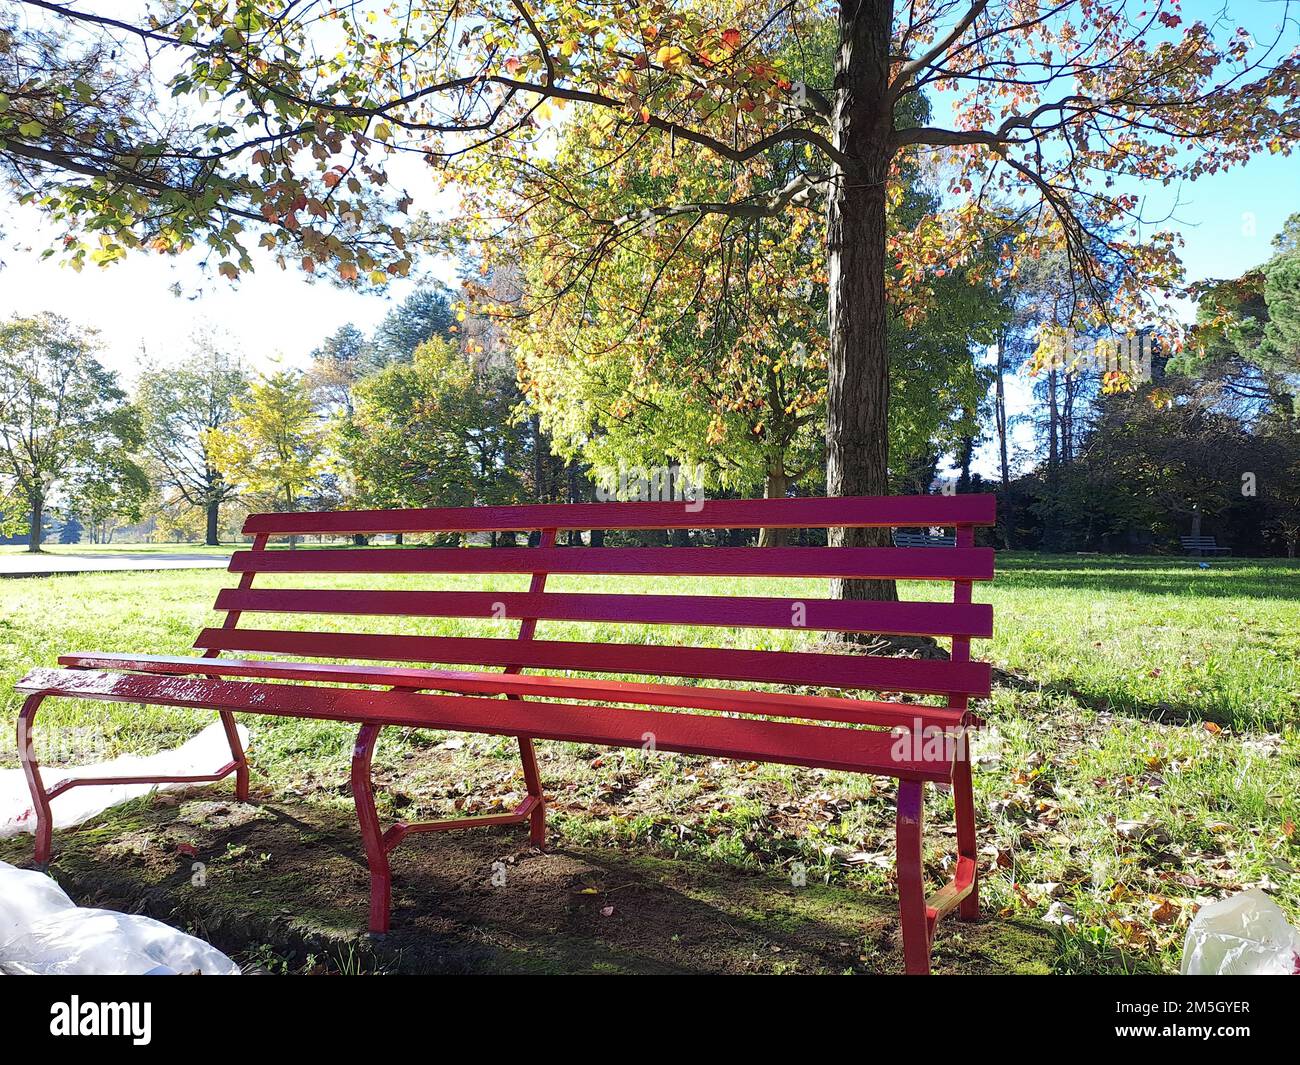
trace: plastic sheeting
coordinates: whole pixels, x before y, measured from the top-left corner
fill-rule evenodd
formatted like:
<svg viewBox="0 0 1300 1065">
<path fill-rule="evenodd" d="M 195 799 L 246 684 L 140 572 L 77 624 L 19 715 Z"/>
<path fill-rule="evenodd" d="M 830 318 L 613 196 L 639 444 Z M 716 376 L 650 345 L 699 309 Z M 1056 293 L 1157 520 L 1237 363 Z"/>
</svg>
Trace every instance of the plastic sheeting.
<svg viewBox="0 0 1300 1065">
<path fill-rule="evenodd" d="M 151 918 L 108 910 L 77 907 L 60 887 L 47 875 L 0 862 L 0 973 L 36 975 L 239 975 L 240 969 L 228 956 L 205 942 Z"/>
<path fill-rule="evenodd" d="M 73 777 L 162 776 L 210 774 L 230 760 L 230 750 L 220 722 L 215 722 L 181 746 L 149 756 L 124 756 L 94 765 L 70 767 L 63 766 L 41 767 L 47 791 L 62 780 Z M 193 785 L 177 784 L 134 784 L 91 786 L 71 789 L 51 801 L 55 829 L 78 825 L 108 808 L 152 791 Z M 21 769 L 0 770 L 0 838 L 34 830 L 35 819 L 29 790 Z M 247 750 L 249 732 L 242 726 L 238 726 L 241 743 Z"/>
<path fill-rule="evenodd" d="M 1289 924 L 1283 911 L 1260 889 L 1250 889 L 1203 907 L 1196 913 L 1186 936 L 1181 970 L 1184 975 L 1300 975 L 1300 931 Z"/>
</svg>

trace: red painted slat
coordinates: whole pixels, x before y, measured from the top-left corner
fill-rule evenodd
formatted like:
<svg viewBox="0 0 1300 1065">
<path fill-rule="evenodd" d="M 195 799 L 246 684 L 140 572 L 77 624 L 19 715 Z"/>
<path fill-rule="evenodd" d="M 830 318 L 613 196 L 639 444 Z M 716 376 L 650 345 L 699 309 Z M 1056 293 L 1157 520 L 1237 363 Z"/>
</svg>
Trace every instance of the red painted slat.
<svg viewBox="0 0 1300 1065">
<path fill-rule="evenodd" d="M 238 551 L 231 556 L 231 572 L 324 573 L 531 573 L 540 571 L 552 574 L 813 577 L 875 578 L 913 580 L 989 580 L 993 577 L 994 558 L 993 549 L 865 548 L 566 548 L 356 548 L 309 550 Z"/>
<path fill-rule="evenodd" d="M 941 707 L 842 698 L 701 687 L 692 685 L 633 683 L 600 679 L 297 662 L 92 653 L 59 656 L 60 665 L 85 669 L 112 669 L 138 672 L 289 680 L 424 688 L 467 694 L 511 694 L 676 707 L 860 724 L 886 725 L 939 722 L 958 723 L 962 715 Z"/>
<path fill-rule="evenodd" d="M 987 663 L 891 658 L 865 655 L 539 640 L 524 642 L 507 639 L 274 630 L 205 628 L 194 643 L 195 648 L 357 660 L 503 666 L 514 664 L 529 668 L 815 686 L 924 694 L 964 692 L 980 698 L 990 694 L 990 668 Z"/>
<path fill-rule="evenodd" d="M 995 522 L 995 498 L 991 493 L 949 496 L 819 497 L 792 499 L 707 500 L 699 502 L 620 502 L 532 505 L 528 506 L 344 511 L 252 514 L 245 520 L 245 534 L 358 534 L 442 532 L 612 529 L 731 528 L 794 528 L 991 525 Z"/>
<path fill-rule="evenodd" d="M 276 715 L 519 736 L 612 746 L 641 746 L 649 732 L 657 750 L 882 774 L 910 780 L 947 780 L 951 774 L 951 763 L 900 761 L 893 757 L 894 738 L 890 732 L 817 725 L 555 703 L 356 689 L 72 670 L 35 669 L 16 685 L 19 691 L 56 693 L 76 698 L 197 708 L 211 708 Z"/>
<path fill-rule="evenodd" d="M 821 631 L 851 631 L 894 634 L 988 637 L 992 634 L 992 608 L 987 604 L 967 604 L 746 597 L 563 593 L 282 589 L 262 590 L 222 589 L 214 608 L 242 612 L 307 613 L 339 615 L 449 617 L 518 619 L 530 617 L 562 621 L 767 628 L 804 628 Z"/>
</svg>

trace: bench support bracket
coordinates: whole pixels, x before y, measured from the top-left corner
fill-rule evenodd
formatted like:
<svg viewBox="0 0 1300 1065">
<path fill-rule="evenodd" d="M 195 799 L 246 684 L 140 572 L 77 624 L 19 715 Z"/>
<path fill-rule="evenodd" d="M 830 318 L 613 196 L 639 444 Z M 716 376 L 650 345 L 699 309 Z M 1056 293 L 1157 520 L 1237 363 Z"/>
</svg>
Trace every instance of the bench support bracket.
<svg viewBox="0 0 1300 1065">
<path fill-rule="evenodd" d="M 953 879 L 927 898 L 925 894 L 923 860 L 924 794 L 922 781 L 900 781 L 896 821 L 896 859 L 901 925 L 906 973 L 924 975 L 930 973 L 930 948 L 938 921 L 955 909 L 962 921 L 976 920 L 979 914 L 977 862 L 973 800 L 971 792 L 970 763 L 961 756 L 954 765 L 953 785 L 958 843 L 958 856 Z"/>
<path fill-rule="evenodd" d="M 34 861 L 40 869 L 47 869 L 51 855 L 53 819 L 50 801 L 75 787 L 106 785 L 208 783 L 219 781 L 232 774 L 236 774 L 236 794 L 240 801 L 248 800 L 248 765 L 235 727 L 234 714 L 221 710 L 220 715 L 231 750 L 232 759 L 212 774 L 157 776 L 105 776 L 62 779 L 50 790 L 45 788 L 33 741 L 33 725 L 37 710 L 50 692 L 37 692 L 26 699 L 17 720 L 17 747 L 21 766 L 33 801 L 34 827 Z"/>
<path fill-rule="evenodd" d="M 391 866 L 388 855 L 410 834 L 507 825 L 530 821 L 530 836 L 534 845 L 541 847 L 545 839 L 544 806 L 531 738 L 518 737 L 529 794 L 512 812 L 418 823 L 396 822 L 386 830 L 382 828 L 375 802 L 371 772 L 374 748 L 384 725 L 366 722 L 359 730 L 353 753 L 351 769 L 351 787 L 371 880 L 369 916 L 369 931 L 377 935 L 389 931 L 391 908 Z"/>
</svg>

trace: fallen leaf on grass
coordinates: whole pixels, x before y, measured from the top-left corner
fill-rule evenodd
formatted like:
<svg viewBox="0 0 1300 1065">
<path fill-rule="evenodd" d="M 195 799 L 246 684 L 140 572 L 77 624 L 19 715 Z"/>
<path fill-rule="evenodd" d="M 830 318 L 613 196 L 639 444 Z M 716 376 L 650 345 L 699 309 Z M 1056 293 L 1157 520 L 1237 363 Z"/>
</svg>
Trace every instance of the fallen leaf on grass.
<svg viewBox="0 0 1300 1065">
<path fill-rule="evenodd" d="M 1174 922 L 1181 912 L 1180 907 L 1167 899 L 1157 899 L 1149 911 L 1150 918 L 1160 924 L 1166 924 Z"/>
</svg>

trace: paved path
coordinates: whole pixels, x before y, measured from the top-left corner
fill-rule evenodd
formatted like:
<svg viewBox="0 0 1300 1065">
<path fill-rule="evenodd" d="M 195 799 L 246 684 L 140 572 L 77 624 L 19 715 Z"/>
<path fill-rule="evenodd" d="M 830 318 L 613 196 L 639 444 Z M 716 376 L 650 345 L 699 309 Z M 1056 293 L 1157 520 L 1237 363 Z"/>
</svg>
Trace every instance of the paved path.
<svg viewBox="0 0 1300 1065">
<path fill-rule="evenodd" d="M 34 555 L 23 553 L 0 553 L 0 578 L 72 573 L 112 571 L 148 571 L 153 570 L 227 568 L 229 556 L 208 554 L 152 553 L 143 552 L 45 553 Z"/>
</svg>

